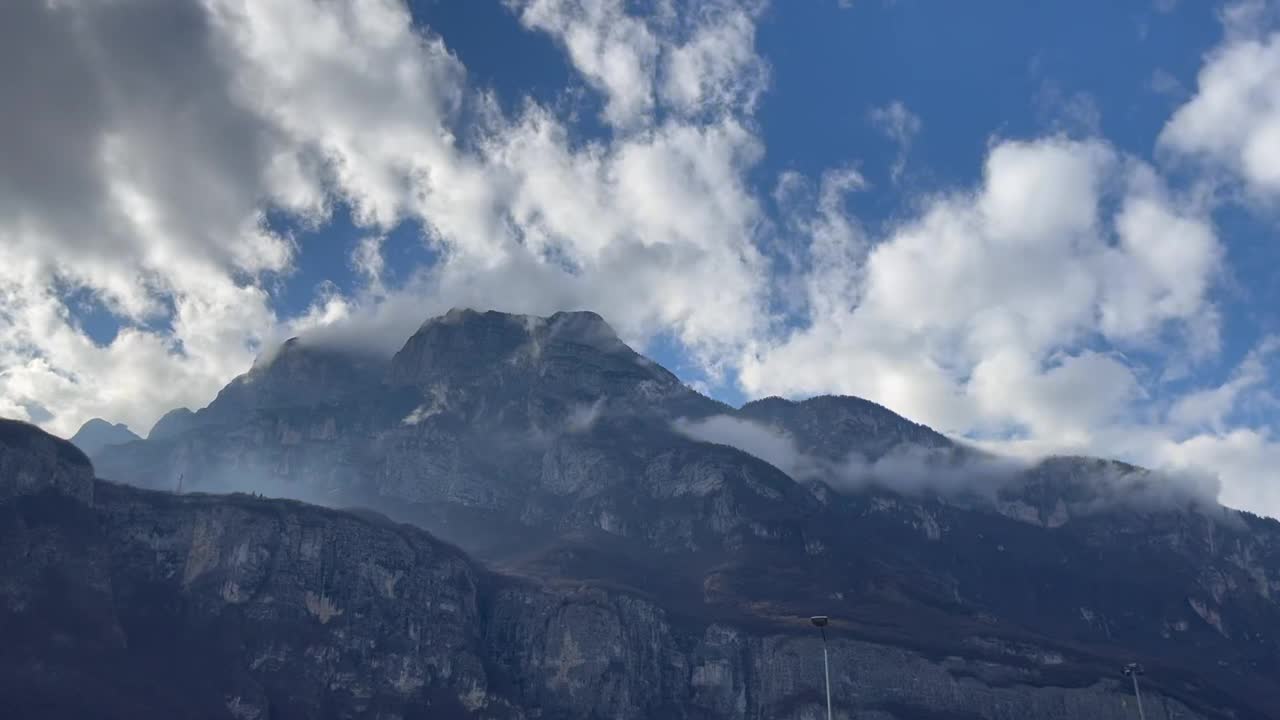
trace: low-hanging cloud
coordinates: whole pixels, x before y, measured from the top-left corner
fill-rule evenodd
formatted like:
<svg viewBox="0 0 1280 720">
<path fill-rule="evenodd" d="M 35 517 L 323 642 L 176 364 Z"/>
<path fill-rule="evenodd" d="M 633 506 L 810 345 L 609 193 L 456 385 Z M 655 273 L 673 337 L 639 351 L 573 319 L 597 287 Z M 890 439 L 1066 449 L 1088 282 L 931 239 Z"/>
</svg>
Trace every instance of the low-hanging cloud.
<svg viewBox="0 0 1280 720">
<path fill-rule="evenodd" d="M 675 422 L 675 429 L 685 436 L 702 441 L 731 446 L 768 462 L 797 480 L 820 480 L 840 491 L 852 492 L 870 487 L 881 487 L 907 493 L 933 491 L 951 494 L 989 495 L 1027 466 L 1025 462 L 957 446 L 949 448 L 929 448 L 913 445 L 903 445 L 872 459 L 854 451 L 838 461 L 820 457 L 800 451 L 794 438 L 786 431 L 741 418 L 720 415 L 698 420 L 680 419 Z"/>
<path fill-rule="evenodd" d="M 680 419 L 673 424 L 677 432 L 696 440 L 730 446 L 766 461 L 799 481 L 820 480 L 839 492 L 857 492 L 874 487 L 907 494 L 936 493 L 949 497 L 992 502 L 1041 480 L 1054 484 L 1072 517 L 1122 508 L 1145 510 L 1217 508 L 1221 484 L 1216 476 L 1202 472 L 1175 469 L 1155 471 L 1115 462 L 1086 458 L 1019 458 L 1000 455 L 957 444 L 940 449 L 905 443 L 871 459 L 854 451 L 837 461 L 801 452 L 794 437 L 784 430 L 726 414 L 698 420 Z"/>
<path fill-rule="evenodd" d="M 718 415 L 699 420 L 679 419 L 674 424 L 675 429 L 682 434 L 696 440 L 733 447 L 765 461 L 796 479 L 800 480 L 821 477 L 824 469 L 816 460 L 800 452 L 793 438 L 787 433 L 770 428 L 755 422 L 726 415 Z"/>
</svg>

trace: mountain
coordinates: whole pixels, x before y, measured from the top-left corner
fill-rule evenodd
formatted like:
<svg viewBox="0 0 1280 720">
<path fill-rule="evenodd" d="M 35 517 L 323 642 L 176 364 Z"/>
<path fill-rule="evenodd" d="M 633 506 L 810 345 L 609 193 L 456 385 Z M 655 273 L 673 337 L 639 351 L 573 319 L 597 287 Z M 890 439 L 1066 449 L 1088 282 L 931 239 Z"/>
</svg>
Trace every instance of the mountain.
<svg viewBox="0 0 1280 720">
<path fill-rule="evenodd" d="M 740 417 L 769 425 L 790 434 L 795 439 L 801 452 L 839 462 L 854 453 L 869 461 L 879 460 L 897 448 L 907 447 L 931 450 L 949 450 L 956 447 L 951 440 L 927 427 L 912 422 L 875 403 L 852 397 L 821 396 L 798 402 L 772 397 L 751 402 L 743 406 L 737 413 Z"/>
<path fill-rule="evenodd" d="M 146 437 L 150 440 L 162 440 L 178 436 L 197 426 L 195 413 L 186 407 L 171 410 L 160 418 L 153 426 Z"/>
<path fill-rule="evenodd" d="M 286 702 L 331 702 L 334 687 L 406 718 L 450 692 L 465 714 L 584 718 L 814 718 L 822 705 L 821 641 L 806 621 L 811 614 L 831 614 L 833 701 L 839 713 L 878 718 L 1119 718 L 1133 715 L 1132 690 L 1117 670 L 1129 661 L 1143 662 L 1148 718 L 1275 718 L 1279 707 L 1280 523 L 1224 509 L 1202 493 L 1131 466 L 1088 458 L 1050 458 L 1028 466 L 1008 465 L 859 398 L 767 399 L 735 409 L 701 396 L 620 341 L 603 319 L 591 313 L 562 313 L 545 318 L 458 310 L 428 321 L 389 359 L 296 339 L 262 360 L 191 417 L 187 430 L 96 452 L 95 509 L 110 552 L 131 554 L 111 566 L 123 588 L 151 577 L 161 608 L 201 608 L 168 621 L 168 634 L 229 627 L 221 661 L 246 709 Z M 454 687 L 443 670 L 392 699 L 346 648 L 375 648 L 407 627 L 382 628 L 397 599 L 375 600 L 369 566 L 409 572 L 383 555 L 402 544 L 354 539 L 392 527 L 429 547 L 453 547 L 474 578 L 475 614 L 457 620 L 479 633 L 443 655 L 416 649 L 391 662 L 447 665 L 447 657 L 475 657 L 486 675 Z M 240 490 L 370 510 L 325 511 L 285 500 L 202 494 Z M 328 664 L 269 679 L 262 673 L 317 654 Z M 227 574 L 247 561 L 263 563 L 251 585 Z M 193 568 L 218 568 L 204 584 L 178 582 Z M 318 554 L 332 571 L 291 569 Z M 292 615 L 273 615 L 272 603 L 293 597 Z M 323 525 L 322 542 L 288 534 Z M 208 526 L 245 512 L 260 522 Z M 342 636 L 311 635 L 298 617 Z M 731 431 L 712 436 L 698 430 L 719 424 Z M 194 495 L 172 495 L 179 477 Z M 434 607 L 428 592 L 412 602 Z"/>
<path fill-rule="evenodd" d="M 97 454 L 108 446 L 119 445 L 141 440 L 139 436 L 134 433 L 124 424 L 112 424 L 100 418 L 95 418 L 86 422 L 69 441 L 87 454 Z"/>
</svg>

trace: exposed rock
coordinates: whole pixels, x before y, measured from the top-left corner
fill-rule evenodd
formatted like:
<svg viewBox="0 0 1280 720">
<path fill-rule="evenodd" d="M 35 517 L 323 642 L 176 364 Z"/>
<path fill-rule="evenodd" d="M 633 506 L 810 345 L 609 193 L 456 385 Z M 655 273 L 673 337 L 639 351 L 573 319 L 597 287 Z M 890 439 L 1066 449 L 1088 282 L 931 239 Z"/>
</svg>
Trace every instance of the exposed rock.
<svg viewBox="0 0 1280 720">
<path fill-rule="evenodd" d="M 0 419 L 0 501 L 18 496 L 39 494 L 48 491 L 91 505 L 93 501 L 94 480 L 92 466 L 87 456 L 74 445 L 49 435 L 34 426 L 17 421 Z"/>
</svg>

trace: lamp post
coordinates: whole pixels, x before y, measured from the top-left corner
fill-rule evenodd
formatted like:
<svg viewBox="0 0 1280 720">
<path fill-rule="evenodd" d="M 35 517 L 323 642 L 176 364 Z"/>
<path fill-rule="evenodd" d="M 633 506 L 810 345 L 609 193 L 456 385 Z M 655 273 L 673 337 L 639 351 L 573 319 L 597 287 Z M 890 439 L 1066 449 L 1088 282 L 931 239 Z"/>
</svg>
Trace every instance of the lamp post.
<svg viewBox="0 0 1280 720">
<path fill-rule="evenodd" d="M 1139 720 L 1145 720 L 1144 712 L 1141 699 L 1138 677 L 1146 672 L 1139 663 L 1129 663 L 1123 668 L 1122 672 L 1126 677 L 1130 677 L 1132 680 L 1136 701 L 1139 716 Z"/>
<path fill-rule="evenodd" d="M 829 665 L 829 661 L 825 630 L 825 627 L 829 624 L 829 620 L 828 616 L 814 616 L 810 618 L 812 624 L 821 630 L 823 645 L 824 671 L 826 694 L 827 720 L 832 720 L 831 689 L 830 684 Z"/>
</svg>

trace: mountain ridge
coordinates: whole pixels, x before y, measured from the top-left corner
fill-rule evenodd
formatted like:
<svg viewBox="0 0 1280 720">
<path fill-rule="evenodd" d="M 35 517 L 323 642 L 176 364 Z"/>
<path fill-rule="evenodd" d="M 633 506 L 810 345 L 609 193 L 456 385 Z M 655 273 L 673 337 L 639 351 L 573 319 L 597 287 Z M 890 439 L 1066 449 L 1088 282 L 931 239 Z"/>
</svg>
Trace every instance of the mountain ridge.
<svg viewBox="0 0 1280 720">
<path fill-rule="evenodd" d="M 72 573 L 79 604 L 66 608 L 46 600 L 66 588 L 35 581 L 0 583 L 0 627 L 10 629 L 0 665 L 10 669 L 0 691 L 16 709 L 41 707 L 44 717 L 75 717 L 91 709 L 99 717 L 127 717 L 156 712 L 234 717 L 309 717 L 320 711 L 410 717 L 529 717 L 522 708 L 541 708 L 538 717 L 801 717 L 818 702 L 818 640 L 800 622 L 720 614 L 719 621 L 677 621 L 650 599 L 598 583 L 555 584 L 485 573 L 461 553 L 417 529 L 375 516 L 249 496 L 175 495 L 97 481 L 93 500 L 87 502 L 52 485 L 0 503 L 0 515 L 16 520 L 1 547 L 26 557 L 31 543 L 43 543 L 44 571 Z M 961 707 L 982 717 L 1127 717 L 1121 683 L 1062 675 L 1057 685 L 1038 675 L 1065 662 L 1060 652 L 1000 639 L 994 627 L 967 643 L 969 655 L 987 659 L 959 676 L 946 658 L 905 645 L 852 639 L 848 620 L 838 620 L 830 643 L 839 698 L 865 697 L 886 716 L 910 718 Z M 0 433 L 0 468 L 8 468 L 41 445 L 82 472 L 90 466 L 33 427 L 25 431 L 35 442 L 9 443 L 11 433 Z M 1208 717 L 1150 687 L 1153 717 Z M 64 632 L 72 626 L 73 654 L 51 657 L 46 632 Z M 895 696 L 893 676 L 913 677 L 910 696 Z M 30 657 L 46 658 L 41 668 L 57 667 L 60 675 L 31 674 Z M 55 678 L 78 677 L 79 693 L 69 693 Z M 781 684 L 759 682 L 771 673 L 794 679 Z M 412 580 L 425 570 L 434 578 L 425 587 Z M 96 574 L 72 571 L 86 561 Z M 414 556 L 422 570 L 399 564 Z M 362 643 L 380 637 L 373 654 Z M 12 477 L 0 471 L 0 489 Z M 99 518 L 85 526 L 85 511 Z"/>
<path fill-rule="evenodd" d="M 642 598 L 667 612 L 664 627 L 708 628 L 717 617 L 751 638 L 765 638 L 818 612 L 844 618 L 842 630 L 857 641 L 929 656 L 966 658 L 964 669 L 989 661 L 1031 663 L 1037 688 L 1105 682 L 1123 662 L 1138 659 L 1152 667 L 1151 691 L 1187 704 L 1203 717 L 1267 717 L 1280 698 L 1261 678 L 1280 666 L 1273 637 L 1280 587 L 1280 532 L 1216 506 L 1200 513 L 1193 494 L 1173 502 L 1067 503 L 1102 461 L 1069 459 L 1016 468 L 979 498 L 963 498 L 926 485 L 904 489 L 877 481 L 845 486 L 834 476 L 802 479 L 741 448 L 688 436 L 678 422 L 721 418 L 766 431 L 838 469 L 853 455 L 874 473 L 971 469 L 973 454 L 939 434 L 864 400 L 829 397 L 799 402 L 772 399 L 734 409 L 700 396 L 632 350 L 596 335 L 598 316 L 573 316 L 560 332 L 554 320 L 460 311 L 424 325 L 389 364 L 362 375 L 308 360 L 279 366 L 298 373 L 270 389 L 231 405 L 225 418 L 175 437 L 105 449 L 95 460 L 103 477 L 169 490 L 180 475 L 191 490 L 254 491 L 338 505 L 365 506 L 431 531 L 506 575 L 549 587 L 591 586 L 606 597 Z M 283 403 L 312 371 L 351 380 L 340 392 Z M 911 705 L 889 716 L 911 718 L 914 711 L 973 712 L 976 705 Z M 756 713 L 785 715 L 781 706 L 759 706 Z M 801 694 L 783 703 L 799 714 Z M 592 331 L 583 339 L 575 321 Z"/>
<path fill-rule="evenodd" d="M 92 418 L 84 423 L 80 428 L 69 440 L 88 454 L 94 454 L 111 445 L 117 445 L 137 441 L 143 439 L 121 423 L 112 423 L 100 418 Z"/>
</svg>

